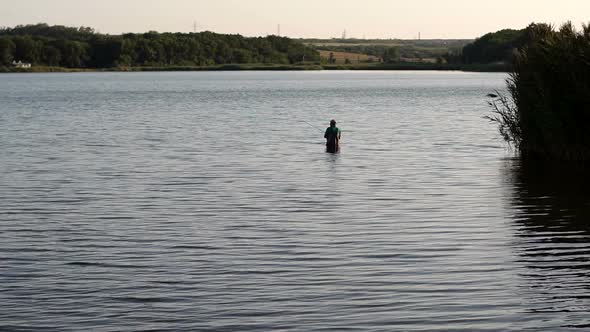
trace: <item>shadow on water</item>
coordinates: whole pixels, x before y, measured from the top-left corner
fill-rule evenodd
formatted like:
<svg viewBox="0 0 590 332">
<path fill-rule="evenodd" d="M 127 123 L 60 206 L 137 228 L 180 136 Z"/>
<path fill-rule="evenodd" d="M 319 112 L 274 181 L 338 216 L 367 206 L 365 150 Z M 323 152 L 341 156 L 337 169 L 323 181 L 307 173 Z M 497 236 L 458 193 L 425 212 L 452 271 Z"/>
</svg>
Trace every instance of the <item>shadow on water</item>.
<svg viewBox="0 0 590 332">
<path fill-rule="evenodd" d="M 583 169 L 564 165 L 547 164 L 531 161 L 511 160 L 511 173 L 508 177 L 512 179 L 512 184 L 515 191 L 515 196 L 513 202 L 519 216 L 518 221 L 524 231 L 533 233 L 544 232 L 551 232 L 557 234 L 567 232 L 576 232 L 580 235 L 590 235 L 590 174 Z M 578 240 L 559 238 L 555 240 L 571 241 L 585 243 L 589 242 L 590 238 L 579 237 Z"/>
<path fill-rule="evenodd" d="M 525 267 L 520 276 L 526 281 L 522 289 L 530 312 L 546 314 L 556 313 L 554 322 L 562 327 L 579 328 L 590 328 L 590 320 L 586 315 L 590 307 L 590 185 L 590 174 L 577 167 L 514 159 L 508 162 L 505 176 L 510 181 L 509 185 L 513 190 L 510 201 L 516 233 L 514 248 L 517 253 L 517 261 Z"/>
</svg>

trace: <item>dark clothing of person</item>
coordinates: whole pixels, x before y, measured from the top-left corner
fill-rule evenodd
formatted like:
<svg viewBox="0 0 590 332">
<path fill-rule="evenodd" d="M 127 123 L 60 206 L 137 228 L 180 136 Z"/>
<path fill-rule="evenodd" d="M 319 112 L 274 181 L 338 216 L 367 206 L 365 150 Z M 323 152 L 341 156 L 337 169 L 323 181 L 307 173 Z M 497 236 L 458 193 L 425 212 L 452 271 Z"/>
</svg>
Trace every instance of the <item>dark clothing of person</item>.
<svg viewBox="0 0 590 332">
<path fill-rule="evenodd" d="M 327 152 L 331 153 L 335 153 L 339 151 L 339 142 L 341 135 L 340 129 L 334 126 L 332 126 L 327 128 L 324 137 L 327 141 L 326 144 L 326 148 Z"/>
</svg>

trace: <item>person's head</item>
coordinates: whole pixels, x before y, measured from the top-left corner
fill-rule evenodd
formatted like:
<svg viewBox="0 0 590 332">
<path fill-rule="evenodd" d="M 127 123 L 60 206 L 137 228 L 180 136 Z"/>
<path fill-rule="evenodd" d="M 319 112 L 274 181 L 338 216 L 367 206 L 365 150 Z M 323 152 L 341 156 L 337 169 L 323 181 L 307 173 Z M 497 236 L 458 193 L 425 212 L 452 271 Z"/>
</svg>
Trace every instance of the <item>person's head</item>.
<svg viewBox="0 0 590 332">
<path fill-rule="evenodd" d="M 333 127 L 337 126 L 336 125 L 336 121 L 335 120 L 331 120 L 330 122 L 330 126 Z"/>
</svg>

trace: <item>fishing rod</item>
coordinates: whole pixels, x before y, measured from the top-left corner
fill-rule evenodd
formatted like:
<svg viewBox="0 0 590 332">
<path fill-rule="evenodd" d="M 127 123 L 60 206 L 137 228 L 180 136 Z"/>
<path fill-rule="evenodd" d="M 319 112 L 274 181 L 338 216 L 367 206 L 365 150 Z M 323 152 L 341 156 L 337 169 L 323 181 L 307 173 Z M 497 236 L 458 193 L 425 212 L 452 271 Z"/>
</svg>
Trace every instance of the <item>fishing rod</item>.
<svg viewBox="0 0 590 332">
<path fill-rule="evenodd" d="M 295 116 L 293 116 L 291 112 L 287 109 L 285 109 L 285 110 L 289 117 L 298 121 L 300 121 L 323 133 L 324 131 L 324 130 L 314 125 L 307 121 Z"/>
<path fill-rule="evenodd" d="M 324 132 L 324 130 L 319 128 L 312 124 L 304 120 L 300 119 L 299 120 L 301 121 L 318 130 L 321 132 Z"/>
</svg>

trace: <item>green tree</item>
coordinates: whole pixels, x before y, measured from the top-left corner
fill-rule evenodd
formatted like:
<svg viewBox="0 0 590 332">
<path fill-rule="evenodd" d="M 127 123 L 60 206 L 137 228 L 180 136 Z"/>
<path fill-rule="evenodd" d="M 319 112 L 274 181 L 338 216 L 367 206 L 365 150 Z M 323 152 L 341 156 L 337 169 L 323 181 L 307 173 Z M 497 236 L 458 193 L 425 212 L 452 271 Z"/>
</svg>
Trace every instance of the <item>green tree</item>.
<svg viewBox="0 0 590 332">
<path fill-rule="evenodd" d="M 117 60 L 115 66 L 130 66 L 137 63 L 136 61 L 137 57 L 136 50 L 136 42 L 135 38 L 131 37 L 132 38 L 127 38 L 123 37 L 121 41 L 120 57 Z"/>
<path fill-rule="evenodd" d="M 104 68 L 115 67 L 120 59 L 122 51 L 122 42 L 120 38 L 114 38 L 97 38 L 91 45 L 91 66 L 98 68 Z"/>
<path fill-rule="evenodd" d="M 247 63 L 251 63 L 252 61 L 252 55 L 251 51 L 243 49 L 235 49 L 231 51 L 233 52 L 234 58 L 235 63 L 245 64 Z"/>
<path fill-rule="evenodd" d="M 302 61 L 319 61 L 319 53 L 310 47 L 288 38 L 276 36 L 249 38 L 238 35 L 226 35 L 207 32 L 186 34 L 178 33 L 159 33 L 151 31 L 143 34 L 125 34 L 118 36 L 112 36 L 95 33 L 91 28 L 73 28 L 61 26 L 50 26 L 46 24 L 37 24 L 0 29 L 0 37 L 4 40 L 0 46 L 1 61 L 12 59 L 20 60 L 37 64 L 56 65 L 67 67 L 87 67 L 101 68 L 118 66 L 207 65 L 233 63 L 272 63 L 281 64 L 296 63 Z M 10 40 L 15 46 L 11 44 L 5 40 Z"/>
<path fill-rule="evenodd" d="M 2 37 L 4 38 L 0 38 L 0 64 L 7 65 L 11 64 L 14 58 L 15 45 L 13 41 L 6 37 Z"/>
<path fill-rule="evenodd" d="M 147 65 L 153 62 L 157 57 L 157 53 L 152 47 L 150 41 L 144 38 L 137 40 L 135 53 L 137 54 L 137 65 Z"/>
<path fill-rule="evenodd" d="M 59 66 L 61 61 L 61 53 L 58 48 L 55 47 L 49 44 L 47 44 L 43 47 L 42 51 L 42 55 L 41 59 L 43 64 L 50 66 Z"/>
<path fill-rule="evenodd" d="M 519 30 L 505 29 L 493 33 L 489 33 L 464 47 L 462 53 L 464 63 L 487 63 L 500 62 L 511 63 L 513 56 L 515 50 L 523 46 L 526 42 L 526 30 Z"/>
<path fill-rule="evenodd" d="M 84 67 L 87 58 L 86 49 L 86 45 L 81 42 L 75 41 L 65 40 L 63 39 L 56 42 L 56 46 L 59 50 L 61 54 L 61 65 L 65 67 L 72 68 L 80 68 Z"/>
<path fill-rule="evenodd" d="M 382 54 L 381 56 L 383 60 L 385 63 L 389 63 L 398 62 L 400 58 L 400 54 L 398 48 L 394 47 L 391 47 L 384 49 Z"/>
<path fill-rule="evenodd" d="M 15 60 L 20 61 L 32 63 L 38 63 L 39 55 L 39 49 L 37 43 L 29 36 L 18 36 L 13 39 L 15 46 L 15 54 L 14 56 Z"/>
</svg>

